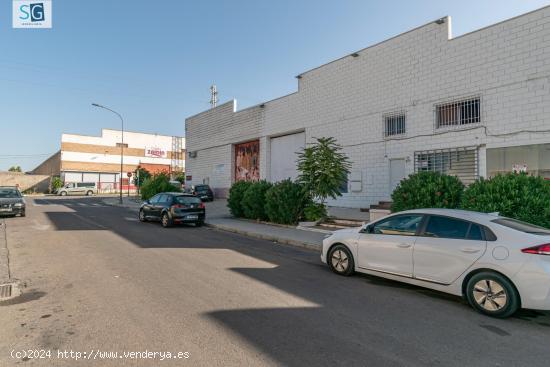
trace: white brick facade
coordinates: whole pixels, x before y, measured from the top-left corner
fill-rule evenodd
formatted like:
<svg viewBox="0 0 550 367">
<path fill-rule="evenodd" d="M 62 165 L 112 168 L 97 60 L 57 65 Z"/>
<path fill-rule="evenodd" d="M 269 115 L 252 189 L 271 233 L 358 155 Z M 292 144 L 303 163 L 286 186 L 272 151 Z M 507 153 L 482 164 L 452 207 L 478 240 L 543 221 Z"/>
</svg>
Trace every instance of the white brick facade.
<svg viewBox="0 0 550 367">
<path fill-rule="evenodd" d="M 406 174 L 414 172 L 414 153 L 420 151 L 447 148 L 476 147 L 478 151 L 478 174 L 486 175 L 486 148 L 550 143 L 550 6 L 452 39 L 450 17 L 425 25 L 360 51 L 301 74 L 298 79 L 298 92 L 237 112 L 234 100 L 186 119 L 187 151 L 197 153 L 195 158 L 187 157 L 186 174 L 192 176 L 194 184 L 206 181 L 221 193 L 231 185 L 233 165 L 233 144 L 260 138 L 260 177 L 269 180 L 269 143 L 271 137 L 304 130 L 309 143 L 313 137 L 334 136 L 342 146 L 353 162 L 351 180 L 355 180 L 354 188 L 331 204 L 352 207 L 364 207 L 382 200 L 388 200 L 391 196 L 389 163 L 391 159 L 405 159 Z M 481 121 L 460 129 L 436 129 L 436 105 L 472 97 L 480 97 Z M 384 114 L 399 111 L 406 112 L 406 134 L 400 138 L 384 139 Z"/>
</svg>

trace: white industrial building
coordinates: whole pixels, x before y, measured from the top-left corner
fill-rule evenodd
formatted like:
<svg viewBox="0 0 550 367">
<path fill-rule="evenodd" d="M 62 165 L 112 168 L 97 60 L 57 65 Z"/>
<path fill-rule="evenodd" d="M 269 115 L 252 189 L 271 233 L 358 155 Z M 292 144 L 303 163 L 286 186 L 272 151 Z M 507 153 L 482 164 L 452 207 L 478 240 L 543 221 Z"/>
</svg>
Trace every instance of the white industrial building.
<svg viewBox="0 0 550 367">
<path fill-rule="evenodd" d="M 335 137 L 354 164 L 342 197 L 330 204 L 349 207 L 364 207 L 388 199 L 400 180 L 416 170 L 434 170 L 456 175 L 468 184 L 480 176 L 491 176 L 501 172 L 520 170 L 550 178 L 550 6 L 456 37 L 451 36 L 451 17 L 445 17 L 298 75 L 298 92 L 242 110 L 237 110 L 235 99 L 186 119 L 187 158 L 186 175 L 194 184 L 209 183 L 219 195 L 224 195 L 236 179 L 263 179 L 274 181 L 296 176 L 296 153 L 315 137 Z"/>
</svg>

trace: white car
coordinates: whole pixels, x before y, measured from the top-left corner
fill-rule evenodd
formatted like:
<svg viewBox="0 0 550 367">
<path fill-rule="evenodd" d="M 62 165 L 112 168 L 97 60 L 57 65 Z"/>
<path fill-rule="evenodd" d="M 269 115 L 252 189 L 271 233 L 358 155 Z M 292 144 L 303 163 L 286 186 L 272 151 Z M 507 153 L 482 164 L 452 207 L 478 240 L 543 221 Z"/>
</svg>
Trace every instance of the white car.
<svg viewBox="0 0 550 367">
<path fill-rule="evenodd" d="M 399 212 L 358 228 L 338 230 L 324 240 L 321 258 L 336 274 L 349 275 L 355 271 L 408 283 L 460 296 L 465 296 L 473 308 L 484 314 L 502 318 L 510 316 L 520 308 L 550 310 L 550 230 L 498 215 L 450 209 L 421 209 Z"/>
</svg>

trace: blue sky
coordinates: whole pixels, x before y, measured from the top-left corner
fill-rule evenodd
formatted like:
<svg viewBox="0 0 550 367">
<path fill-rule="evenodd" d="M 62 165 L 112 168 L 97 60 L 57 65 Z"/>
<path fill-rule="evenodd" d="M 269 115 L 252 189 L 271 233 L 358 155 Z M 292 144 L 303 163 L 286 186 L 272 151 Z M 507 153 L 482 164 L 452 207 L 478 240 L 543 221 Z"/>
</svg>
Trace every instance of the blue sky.
<svg viewBox="0 0 550 367">
<path fill-rule="evenodd" d="M 294 75 L 446 15 L 453 17 L 453 36 L 459 35 L 550 4 L 549 0 L 481 0 L 473 1 L 401 0 L 370 1 L 364 0 L 229 0 L 225 1 L 147 0 L 53 0 L 53 29 L 12 29 L 12 0 L 0 0 L 0 170 L 20 164 L 24 170 L 30 170 L 59 148 L 61 132 L 98 135 L 102 127 L 119 128 L 119 122 L 113 114 L 91 107 L 92 102 L 103 103 L 124 115 L 126 130 L 173 135 L 184 135 L 184 118 L 208 108 L 209 87 L 214 81 L 218 87 L 220 102 L 236 97 L 241 108 L 293 92 L 297 86 Z"/>
</svg>

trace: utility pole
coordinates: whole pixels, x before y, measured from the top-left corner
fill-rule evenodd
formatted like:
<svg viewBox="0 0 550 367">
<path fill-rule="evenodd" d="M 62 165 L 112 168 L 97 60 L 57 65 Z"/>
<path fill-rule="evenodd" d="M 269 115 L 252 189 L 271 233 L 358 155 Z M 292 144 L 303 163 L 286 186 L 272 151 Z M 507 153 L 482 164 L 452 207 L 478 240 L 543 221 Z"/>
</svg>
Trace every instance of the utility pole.
<svg viewBox="0 0 550 367">
<path fill-rule="evenodd" d="M 120 118 L 121 122 L 121 141 L 120 146 L 121 150 L 120 159 L 120 174 L 119 201 L 121 205 L 123 203 L 122 194 L 123 196 L 122 187 L 123 174 L 124 140 L 124 122 L 122 116 L 117 112 L 105 106 L 96 103 L 92 103 L 92 106 L 104 109 L 109 111 L 115 114 Z M 128 182 L 129 184 L 129 179 Z"/>
<path fill-rule="evenodd" d="M 217 89 L 215 84 L 213 84 L 210 88 L 211 93 L 211 97 L 210 102 L 212 108 L 216 107 L 218 100 L 218 94 Z"/>
</svg>

